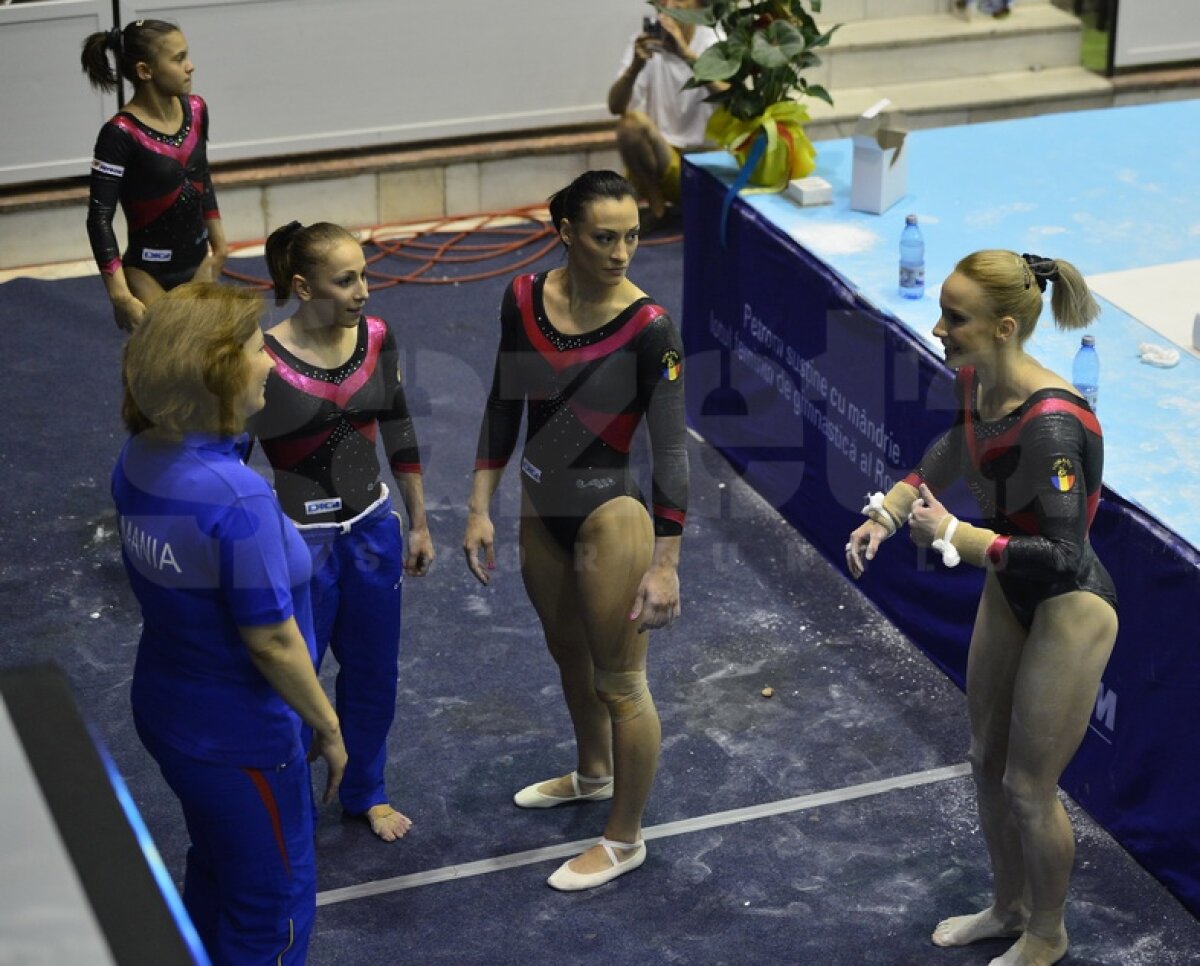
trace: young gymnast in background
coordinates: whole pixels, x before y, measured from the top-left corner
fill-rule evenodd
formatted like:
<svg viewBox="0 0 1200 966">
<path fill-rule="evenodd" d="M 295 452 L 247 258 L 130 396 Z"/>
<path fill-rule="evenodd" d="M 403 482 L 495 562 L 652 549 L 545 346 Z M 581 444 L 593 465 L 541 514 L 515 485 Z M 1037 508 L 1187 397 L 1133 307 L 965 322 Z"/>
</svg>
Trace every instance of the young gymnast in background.
<svg viewBox="0 0 1200 966">
<path fill-rule="evenodd" d="M 146 308 L 169 289 L 190 280 L 217 281 L 227 255 L 227 246 L 207 162 L 208 114 L 204 100 L 191 92 L 193 67 L 184 35 L 174 24 L 158 20 L 138 20 L 121 29 L 91 34 L 84 42 L 80 61 L 93 86 L 108 92 L 116 89 L 122 76 L 133 85 L 133 95 L 123 109 L 103 126 L 97 138 L 91 169 L 87 228 L 92 251 L 103 278 L 118 326 L 128 331 L 139 322 Z M 129 228 L 127 246 L 122 256 L 112 223 L 119 202 Z M 116 69 L 108 61 L 111 53 Z"/>
</svg>

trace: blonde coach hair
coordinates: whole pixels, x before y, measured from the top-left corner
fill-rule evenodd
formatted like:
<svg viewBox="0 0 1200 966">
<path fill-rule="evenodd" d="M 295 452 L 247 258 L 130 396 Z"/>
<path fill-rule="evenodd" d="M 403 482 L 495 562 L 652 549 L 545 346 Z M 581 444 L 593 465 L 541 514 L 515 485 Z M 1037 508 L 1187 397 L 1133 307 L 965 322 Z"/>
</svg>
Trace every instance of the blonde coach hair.
<svg viewBox="0 0 1200 966">
<path fill-rule="evenodd" d="M 190 282 L 171 290 L 149 307 L 124 348 L 122 371 L 124 390 L 122 417 L 131 434 L 152 428 L 169 437 L 178 438 L 189 432 L 209 432 L 230 437 L 243 431 L 246 420 L 238 399 L 249 378 L 243 349 L 259 324 L 264 308 L 264 299 L 254 291 L 204 282 Z"/>
</svg>

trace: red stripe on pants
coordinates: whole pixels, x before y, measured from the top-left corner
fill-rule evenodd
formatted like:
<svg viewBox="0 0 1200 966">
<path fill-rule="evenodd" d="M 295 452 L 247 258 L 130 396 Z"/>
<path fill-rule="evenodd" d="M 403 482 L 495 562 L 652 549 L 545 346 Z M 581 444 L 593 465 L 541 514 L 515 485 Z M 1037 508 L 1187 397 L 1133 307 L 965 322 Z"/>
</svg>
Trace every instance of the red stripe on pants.
<svg viewBox="0 0 1200 966">
<path fill-rule="evenodd" d="M 259 769 L 242 769 L 250 778 L 257 789 L 270 818 L 276 841 L 286 873 L 290 876 L 291 870 L 278 809 L 273 793 L 265 777 Z"/>
</svg>

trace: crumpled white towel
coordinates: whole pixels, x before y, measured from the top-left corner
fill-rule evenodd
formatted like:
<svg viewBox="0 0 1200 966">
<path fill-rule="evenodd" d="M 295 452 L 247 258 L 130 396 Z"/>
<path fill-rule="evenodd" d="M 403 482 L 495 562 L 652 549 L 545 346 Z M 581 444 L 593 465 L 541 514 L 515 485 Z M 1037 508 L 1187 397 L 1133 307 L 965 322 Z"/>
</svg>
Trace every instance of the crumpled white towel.
<svg viewBox="0 0 1200 966">
<path fill-rule="evenodd" d="M 1141 341 L 1138 346 L 1141 363 L 1161 368 L 1168 368 L 1176 366 L 1180 359 L 1180 352 L 1176 349 Z"/>
</svg>

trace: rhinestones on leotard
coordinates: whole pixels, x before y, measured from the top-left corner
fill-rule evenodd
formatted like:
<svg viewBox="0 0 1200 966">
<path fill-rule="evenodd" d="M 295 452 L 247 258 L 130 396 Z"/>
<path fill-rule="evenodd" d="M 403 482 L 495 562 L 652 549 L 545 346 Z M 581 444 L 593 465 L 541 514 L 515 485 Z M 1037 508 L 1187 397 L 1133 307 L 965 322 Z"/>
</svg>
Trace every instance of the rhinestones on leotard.
<svg viewBox="0 0 1200 966">
<path fill-rule="evenodd" d="M 538 311 L 536 315 L 539 326 L 553 346 L 560 351 L 568 351 L 588 345 L 595 337 L 595 333 L 591 332 L 578 335 L 570 335 L 562 333 L 551 324 L 544 312 Z"/>
</svg>

